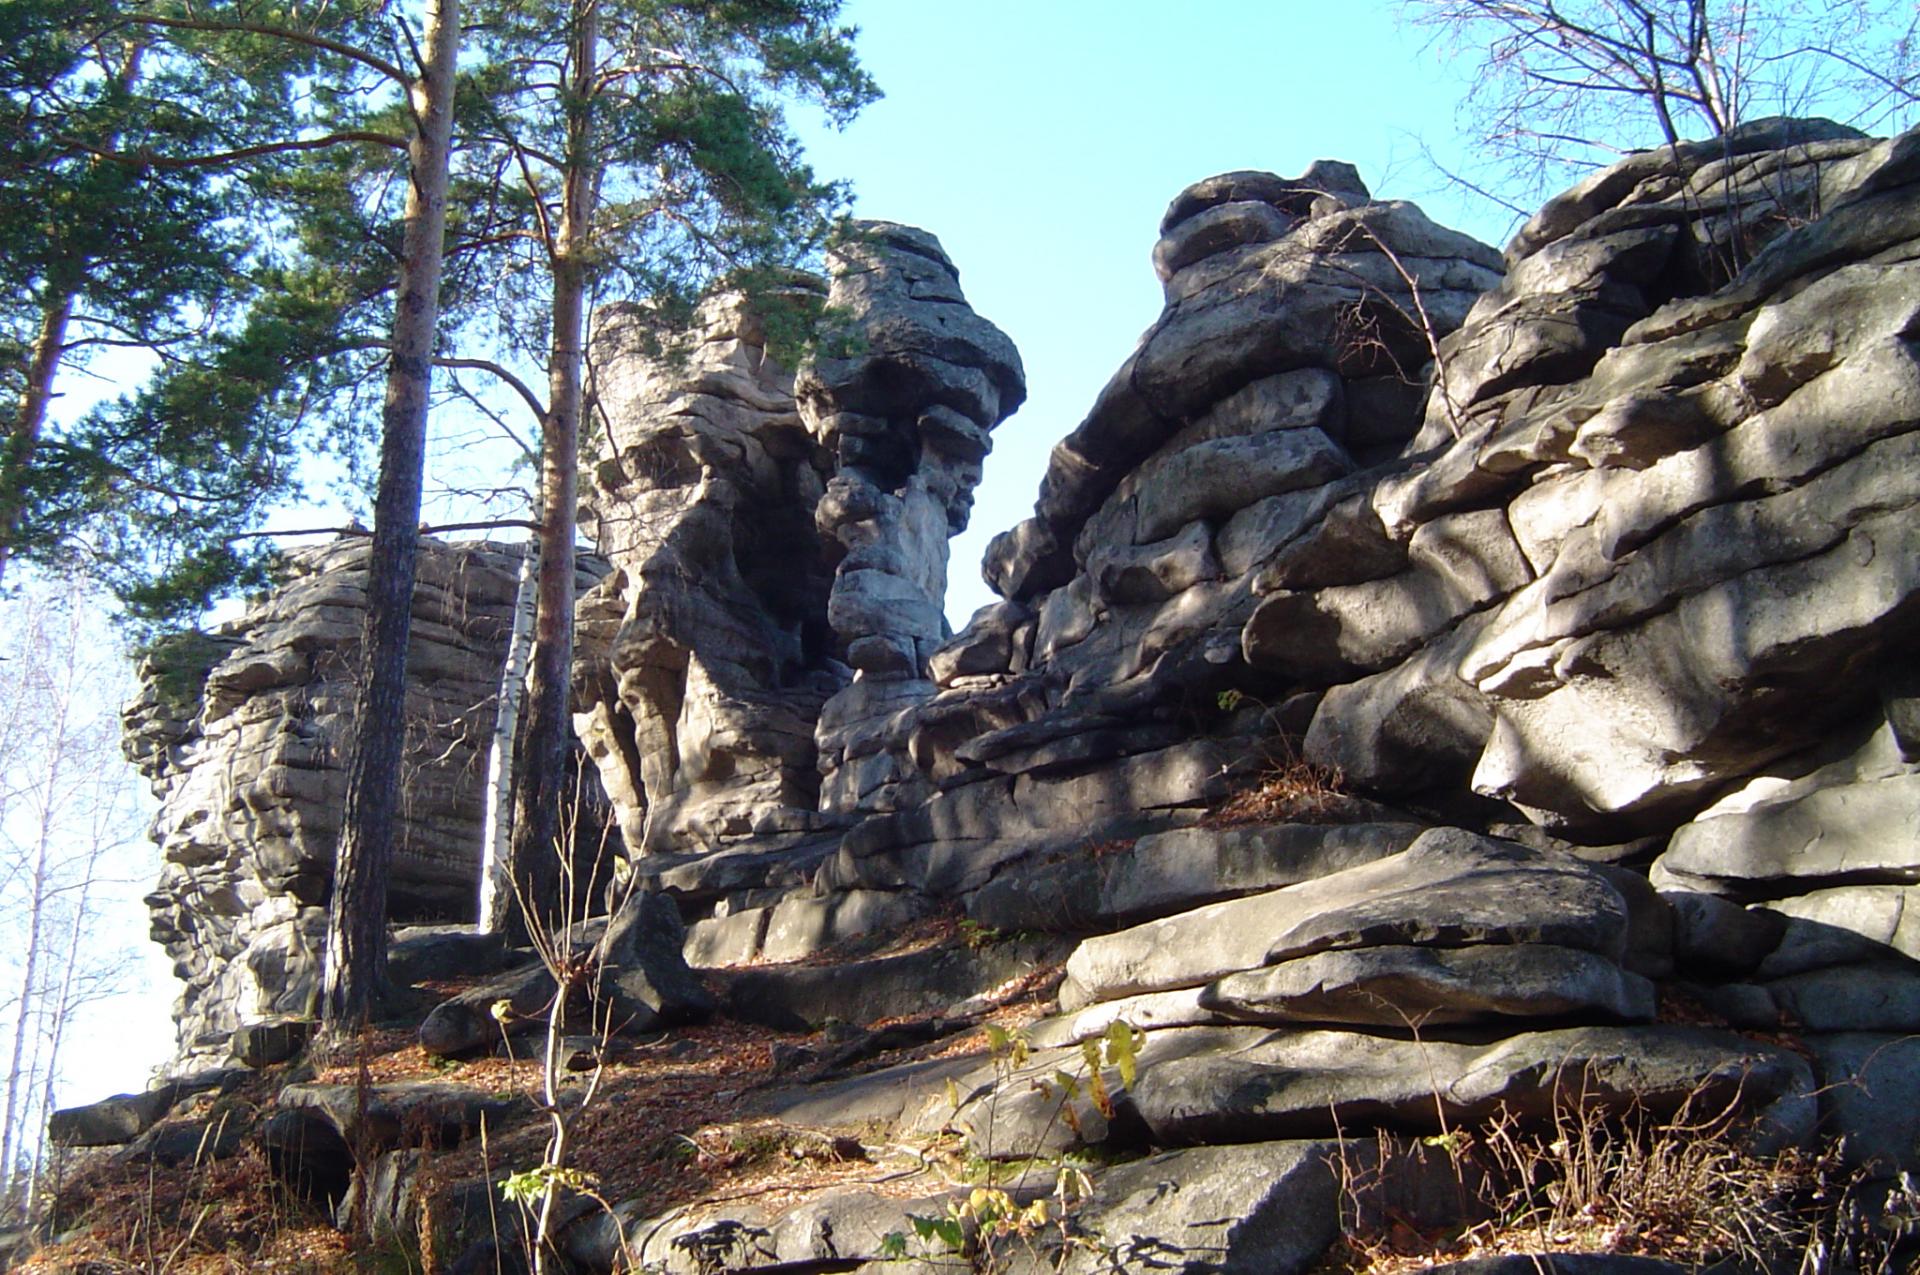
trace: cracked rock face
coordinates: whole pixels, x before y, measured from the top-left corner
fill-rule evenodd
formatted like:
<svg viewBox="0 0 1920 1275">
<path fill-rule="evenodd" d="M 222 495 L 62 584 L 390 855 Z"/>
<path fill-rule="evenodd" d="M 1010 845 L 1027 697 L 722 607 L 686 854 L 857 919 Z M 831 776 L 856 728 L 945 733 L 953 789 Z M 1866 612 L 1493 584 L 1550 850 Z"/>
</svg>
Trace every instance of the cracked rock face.
<svg viewBox="0 0 1920 1275">
<path fill-rule="evenodd" d="M 597 394 L 609 427 L 588 500 L 599 544 L 618 570 L 582 609 L 606 635 L 607 662 L 582 661 L 579 726 L 616 806 L 632 854 L 712 852 L 757 836 L 801 841 L 845 818 L 861 792 L 830 723 L 861 719 L 886 683 L 912 698 L 926 695 L 926 662 L 948 635 L 943 613 L 949 538 L 965 526 L 993 429 L 1025 396 L 1018 355 L 1008 338 L 966 306 L 954 267 L 931 234 L 890 223 L 860 223 L 833 253 L 826 301 L 834 324 L 820 352 L 795 377 L 767 353 L 765 331 L 737 297 L 706 304 L 689 351 L 672 358 L 648 354 L 627 315 L 602 314 L 596 339 Z"/>
<path fill-rule="evenodd" d="M 143 690 L 124 712 L 128 754 L 152 782 L 162 804 L 152 831 L 162 857 L 161 879 L 149 898 L 153 938 L 164 945 L 185 985 L 176 1015 L 182 1063 L 221 1060 L 235 1029 L 279 1017 L 306 1017 L 317 992 L 328 895 L 345 788 L 364 605 L 368 541 L 357 538 L 293 554 L 290 581 L 236 621 L 164 649 L 142 664 Z M 475 905 L 487 740 L 511 616 L 519 554 L 510 547 L 421 541 L 409 656 L 404 792 L 390 885 L 394 920 L 470 919 Z"/>
<path fill-rule="evenodd" d="M 823 810 L 849 812 L 876 791 L 878 777 L 840 746 L 847 723 L 865 718 L 874 703 L 874 684 L 924 682 L 932 654 L 951 636 L 944 615 L 949 537 L 965 529 L 994 428 L 1025 398 L 1024 372 L 1012 341 L 967 305 L 953 264 L 931 234 L 890 223 L 863 221 L 833 253 L 829 309 L 840 329 L 802 371 L 798 387 L 801 412 L 816 440 L 834 456 L 835 471 L 815 515 L 820 532 L 838 556 L 826 618 L 859 680 L 825 709 L 820 730 Z"/>
<path fill-rule="evenodd" d="M 824 618 L 832 573 L 813 521 L 831 470 L 794 408 L 791 374 L 767 354 L 764 328 L 736 296 L 704 304 L 688 348 L 671 357 L 649 349 L 641 316 L 617 310 L 599 315 L 594 340 L 595 392 L 606 430 L 584 497 L 587 528 L 616 569 L 580 607 L 595 638 L 583 642 L 575 673 L 576 726 L 613 802 L 627 848 L 633 854 L 716 847 L 730 839 L 812 828 L 818 785 L 812 734 L 820 703 L 844 681 Z"/>
</svg>

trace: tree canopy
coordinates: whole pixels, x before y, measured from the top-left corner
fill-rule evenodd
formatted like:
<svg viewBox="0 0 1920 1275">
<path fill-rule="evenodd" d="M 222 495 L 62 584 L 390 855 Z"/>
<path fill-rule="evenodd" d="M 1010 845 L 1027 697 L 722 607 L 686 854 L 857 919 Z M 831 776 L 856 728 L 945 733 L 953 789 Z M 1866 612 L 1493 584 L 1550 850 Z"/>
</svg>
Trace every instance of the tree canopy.
<svg viewBox="0 0 1920 1275">
<path fill-rule="evenodd" d="M 1773 0 L 1765 5 L 1726 0 L 1408 0 L 1409 20 L 1432 31 L 1439 46 L 1476 71 L 1460 112 L 1462 128 L 1486 153 L 1493 173 L 1523 197 L 1537 197 L 1586 168 L 1609 161 L 1626 150 L 1698 137 L 1721 137 L 1745 121 L 1771 115 L 1828 115 L 1872 130 L 1908 116 L 1920 98 L 1920 10 L 1899 0 Z"/>
</svg>

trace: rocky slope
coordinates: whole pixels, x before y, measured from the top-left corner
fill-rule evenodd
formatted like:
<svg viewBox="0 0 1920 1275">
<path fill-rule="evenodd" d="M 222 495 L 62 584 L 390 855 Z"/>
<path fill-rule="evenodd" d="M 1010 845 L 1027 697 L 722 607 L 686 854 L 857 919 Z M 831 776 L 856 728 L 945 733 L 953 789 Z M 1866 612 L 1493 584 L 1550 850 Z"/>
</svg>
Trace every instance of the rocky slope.
<svg viewBox="0 0 1920 1275">
<path fill-rule="evenodd" d="M 1918 457 L 1920 414 L 1920 132 L 1878 141 L 1824 122 L 1768 120 L 1717 143 L 1631 156 L 1549 203 L 1501 254 L 1369 192 L 1351 166 L 1321 162 L 1297 179 L 1243 171 L 1200 181 L 1173 200 L 1153 255 L 1167 307 L 1051 459 L 1032 517 L 994 541 L 983 570 L 1001 599 L 948 639 L 937 616 L 947 552 L 994 427 L 1020 400 L 1018 355 L 964 304 L 951 262 L 923 232 L 873 225 L 835 259 L 829 290 L 850 338 L 790 378 L 737 303 L 711 304 L 693 357 L 677 364 L 622 351 L 620 319 L 602 319 L 601 398 L 611 424 L 590 502 L 616 574 L 584 603 L 577 721 L 618 809 L 633 881 L 672 900 L 722 1015 L 786 1030 L 824 1029 L 738 1100 L 751 1115 L 883 1143 L 956 1137 L 982 1161 L 1076 1155 L 1092 1190 L 1057 1236 L 999 1254 L 1000 1268 L 1305 1271 L 1338 1236 L 1364 1135 L 1405 1216 L 1425 1215 L 1415 1133 L 1446 1137 L 1504 1117 L 1539 1132 L 1569 1106 L 1627 1117 L 1724 1111 L 1753 1153 L 1838 1139 L 1840 1158 L 1883 1192 L 1920 1161 L 1912 1088 L 1920 1007 L 1920 934 L 1903 910 L 1920 877 Z M 577 1268 L 879 1270 L 895 1234 L 952 1200 L 859 1187 L 806 1197 L 658 1207 L 643 1193 L 583 1213 L 564 1243 Z M 1042 1006 L 1015 1041 L 901 1057 L 904 1042 L 953 1039 L 1037 985 Z M 916 922 L 958 908 L 984 943 L 855 956 Z M 653 952 L 654 999 L 661 1020 L 699 1012 L 671 953 Z"/>
</svg>

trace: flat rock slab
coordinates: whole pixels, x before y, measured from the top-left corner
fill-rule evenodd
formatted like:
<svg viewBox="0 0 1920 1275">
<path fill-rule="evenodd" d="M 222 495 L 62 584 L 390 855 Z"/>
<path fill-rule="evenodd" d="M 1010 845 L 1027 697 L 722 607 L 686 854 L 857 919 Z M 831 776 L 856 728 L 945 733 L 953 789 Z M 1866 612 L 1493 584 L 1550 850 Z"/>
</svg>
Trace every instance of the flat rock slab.
<svg viewBox="0 0 1920 1275">
<path fill-rule="evenodd" d="M 1065 1097 L 1055 1073 L 1064 1072 L 1085 1084 L 1080 1049 L 1036 1050 L 1027 1066 L 1004 1080 L 986 1065 L 956 1083 L 963 1103 L 951 1122 L 965 1132 L 976 1153 L 999 1159 L 1065 1151 L 1086 1145 L 1181 1145 L 1329 1136 L 1375 1125 L 1432 1130 L 1485 1118 L 1504 1105 L 1529 1121 L 1542 1119 L 1556 1101 L 1613 1109 L 1636 1105 L 1655 1112 L 1672 1111 L 1693 1096 L 1698 1108 L 1716 1111 L 1733 1102 L 1755 1120 L 1762 1142 L 1798 1144 L 1811 1135 L 1816 1121 L 1813 1075 L 1800 1056 L 1732 1033 L 1680 1027 L 1576 1027 L 1526 1033 L 1487 1043 L 1394 1037 L 1336 1030 L 1204 1026 L 1151 1032 L 1139 1052 L 1135 1083 L 1128 1090 L 1112 1066 L 1102 1076 L 1116 1096 L 1114 1119 L 1104 1120 L 1085 1097 Z"/>
<path fill-rule="evenodd" d="M 945 1095 L 946 1083 L 968 1078 L 981 1067 L 978 1057 L 960 1057 L 909 1063 L 843 1079 L 771 1090 L 753 1099 L 752 1112 L 799 1125 L 854 1130 L 877 1127 L 938 1127 L 942 1119 L 953 1111 Z"/>
<path fill-rule="evenodd" d="M 1281 890 L 1223 902 L 1083 942 L 1068 962 L 1069 981 L 1061 1000 L 1068 1008 L 1131 994 L 1202 984 L 1227 975 L 1330 949 L 1393 946 L 1459 947 L 1475 944 L 1545 944 L 1593 952 L 1616 961 L 1626 952 L 1630 917 L 1626 900 L 1599 870 L 1578 860 L 1449 828 L 1426 831 L 1405 852 Z"/>
<path fill-rule="evenodd" d="M 362 1145 L 369 1154 L 405 1146 L 452 1147 L 478 1132 L 483 1120 L 495 1128 L 528 1105 L 518 1098 L 446 1082 L 412 1081 L 372 1086 L 364 1091 L 353 1085 L 294 1084 L 282 1088 L 277 1101 L 282 1111 L 310 1111 L 323 1117 L 348 1145 Z"/>
<path fill-rule="evenodd" d="M 89 1105 L 57 1110 L 48 1118 L 48 1137 L 56 1146 L 81 1147 L 120 1145 L 133 1141 L 163 1118 L 188 1090 L 176 1081 L 138 1094 L 119 1094 Z"/>
<path fill-rule="evenodd" d="M 1072 942 L 1051 935 L 989 943 L 977 949 L 965 947 L 936 948 L 908 954 L 832 965 L 791 965 L 742 968 L 723 975 L 725 1011 L 734 1018 L 784 1030 L 806 1030 L 833 1019 L 858 1025 L 889 1017 L 938 1013 L 987 992 L 997 986 L 1063 960 Z"/>
<path fill-rule="evenodd" d="M 1795 1142 L 1812 1131 L 1813 1077 L 1799 1056 L 1733 1034 L 1676 1027 L 1584 1027 L 1523 1034 L 1487 1045 L 1402 1040 L 1330 1031 L 1276 1032 L 1259 1037 L 1205 1027 L 1148 1038 L 1132 1100 L 1157 1141 L 1179 1144 L 1280 1136 L 1312 1136 L 1380 1122 L 1438 1130 L 1443 1112 L 1449 1125 L 1485 1117 L 1503 1104 L 1529 1117 L 1541 1117 L 1557 1100 L 1615 1108 L 1636 1104 L 1655 1111 L 1676 1109 L 1696 1092 L 1711 1111 L 1735 1100 L 1778 1127 L 1772 1131 Z"/>
<path fill-rule="evenodd" d="M 1920 773 L 1824 788 L 1793 801 L 1758 806 L 1743 813 L 1699 820 L 1679 828 L 1661 861 L 1670 870 L 1689 876 L 1762 886 L 1781 881 L 1853 880 L 1862 882 L 1905 883 L 1920 881 Z"/>
<path fill-rule="evenodd" d="M 1051 856 L 998 875 L 968 899 L 968 914 L 980 923 L 1005 930 L 1084 930 L 1163 916 L 1227 898 L 1292 885 L 1395 854 L 1409 847 L 1423 829 L 1412 823 L 1362 822 L 1349 824 L 1303 823 L 1177 829 L 1099 847 L 1065 846 Z"/>
<path fill-rule="evenodd" d="M 1651 1022 L 1656 1008 L 1653 983 L 1592 952 L 1535 943 L 1465 948 L 1382 947 L 1326 952 L 1253 971 L 1232 974 L 1203 988 L 1198 1004 L 1228 1020 L 1255 1023 L 1340 1023 L 1404 1028 L 1478 1023 L 1512 1019 L 1596 1016 L 1616 1021 Z"/>
</svg>

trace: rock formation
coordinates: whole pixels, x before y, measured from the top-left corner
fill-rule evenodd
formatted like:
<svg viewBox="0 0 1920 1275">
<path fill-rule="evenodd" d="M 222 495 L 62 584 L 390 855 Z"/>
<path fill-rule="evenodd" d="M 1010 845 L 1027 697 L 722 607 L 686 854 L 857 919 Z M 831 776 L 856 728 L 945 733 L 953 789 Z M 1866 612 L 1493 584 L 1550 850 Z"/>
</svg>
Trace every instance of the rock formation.
<svg viewBox="0 0 1920 1275">
<path fill-rule="evenodd" d="M 832 569 L 822 554 L 812 518 L 829 474 L 794 406 L 791 375 L 766 354 L 764 329 L 736 297 L 706 304 L 689 349 L 651 356 L 645 316 L 616 310 L 599 316 L 594 340 L 595 394 L 606 432 L 586 490 L 584 525 L 616 570 L 580 604 L 585 652 L 575 674 L 576 728 L 598 766 L 630 854 L 717 848 L 730 840 L 813 829 L 818 787 L 812 736 L 819 705 L 841 685 L 824 616 Z"/>
<path fill-rule="evenodd" d="M 311 1017 L 342 802 L 362 624 L 368 541 L 361 537 L 291 554 L 288 581 L 234 622 L 163 645 L 142 663 L 142 691 L 124 713 L 127 754 L 150 779 L 162 805 L 152 831 L 163 861 L 160 882 L 150 898 L 153 938 L 165 947 L 185 985 L 177 1012 L 181 1067 L 225 1059 L 232 1034 L 250 1023 Z M 404 791 L 390 885 L 391 913 L 396 921 L 471 919 L 475 905 L 487 743 L 514 598 L 518 551 L 509 546 L 421 541 L 410 646 Z"/>
<path fill-rule="evenodd" d="M 1919 871 L 1911 662 L 1920 616 L 1914 505 L 1920 134 L 1878 142 L 1824 122 L 1764 121 L 1719 144 L 1631 157 L 1549 204 L 1501 255 L 1369 194 L 1348 167 L 1322 163 L 1297 180 L 1240 172 L 1198 183 L 1173 202 L 1154 255 L 1168 307 L 1052 459 L 1032 517 L 993 543 L 984 571 L 1001 597 L 928 661 L 934 687 L 848 732 L 845 754 L 884 757 L 886 779 L 809 883 L 768 896 L 748 876 L 661 872 L 696 908 L 724 887 L 731 903 L 692 927 L 696 963 L 806 950 L 923 900 L 958 900 L 984 926 L 1077 934 L 1058 1016 L 1032 1031 L 1034 1077 L 1066 1067 L 1117 1021 L 1148 1030 L 1139 1075 L 1114 1119 L 1058 1120 L 1052 1098 L 985 1063 L 953 1073 L 963 1105 L 902 1109 L 906 1128 L 958 1124 L 981 1154 L 1330 1136 L 1375 1122 L 1428 1128 L 1546 1106 L 1568 1084 L 1594 1102 L 1656 1107 L 1736 1092 L 1760 1138 L 1778 1143 L 1839 1134 L 1851 1161 L 1882 1174 L 1916 1166 L 1912 1125 L 1860 1097 L 1862 1084 L 1897 1090 L 1920 1018 L 1920 948 L 1903 910 Z M 1201 821 L 1237 781 L 1265 775 L 1283 812 L 1244 827 Z M 1737 1028 L 1803 1030 L 1802 1054 L 1724 1030 L 1670 1025 L 1659 987 Z M 822 1094 L 776 1109 L 816 1119 L 859 1103 Z"/>
<path fill-rule="evenodd" d="M 710 302 L 684 358 L 647 353 L 634 316 L 602 315 L 596 357 L 607 435 L 588 504 L 615 574 L 583 600 L 576 721 L 620 814 L 631 878 L 687 922 L 684 958 L 709 971 L 723 1014 L 785 1030 L 824 1027 L 740 1101 L 786 1124 L 906 1139 L 956 1133 L 977 1157 L 1146 1154 L 1097 1171 L 1066 1248 L 1035 1238 L 1032 1269 L 1308 1270 L 1336 1236 L 1357 1168 L 1408 1194 L 1396 1216 L 1422 1217 L 1419 1133 L 1449 1135 L 1497 1115 L 1538 1130 L 1558 1111 L 1725 1114 L 1754 1153 L 1837 1138 L 1841 1158 L 1883 1193 L 1920 1164 L 1920 1105 L 1910 1101 L 1920 1028 L 1920 929 L 1904 912 L 1920 884 L 1920 530 L 1920 131 L 1881 141 L 1820 121 L 1762 120 L 1719 142 L 1632 155 L 1550 202 L 1501 253 L 1371 194 L 1351 166 L 1321 161 L 1297 179 L 1243 171 L 1199 181 L 1172 201 L 1152 257 L 1167 306 L 1051 459 L 1031 517 L 993 541 L 982 570 L 1000 598 L 950 638 L 940 617 L 948 534 L 963 524 L 991 431 L 1022 397 L 1018 355 L 963 302 L 952 265 L 929 235 L 873 223 L 836 253 L 827 297 L 844 330 L 793 377 L 769 357 L 760 324 L 737 299 Z M 169 714 L 151 691 L 132 746 L 211 799 L 170 799 L 160 928 L 183 963 L 196 1032 L 247 989 L 226 983 L 286 945 L 318 882 L 285 721 L 333 700 L 288 633 L 337 585 L 320 573 L 193 659 L 212 670 L 202 710 Z M 884 1272 L 888 1235 L 954 1203 L 849 1187 L 790 1204 L 732 1200 L 663 1213 L 637 1198 L 583 1218 L 564 1239 L 579 1268 L 702 1270 L 746 1234 L 761 1265 Z M 995 1058 L 953 1049 L 864 1073 L 865 1060 L 902 1040 L 934 1041 L 980 1022 L 1024 972 L 1047 989 L 1045 1011 Z M 993 942 L 829 962 L 821 950 L 958 908 Z M 410 889 L 434 898 L 436 859 L 419 849 Z M 441 1015 L 470 1030 L 488 986 Z M 675 969 L 687 1015 L 705 993 Z"/>
<path fill-rule="evenodd" d="M 704 306 L 690 349 L 645 354 L 645 329 L 629 311 L 602 315 L 598 329 L 596 395 L 609 425 L 588 501 L 599 547 L 617 569 L 582 610 L 612 628 L 610 668 L 582 667 L 579 725 L 618 809 L 627 848 L 636 855 L 711 852 L 752 839 L 763 853 L 774 839 L 824 852 L 817 831 L 843 825 L 858 803 L 864 772 L 843 735 L 876 713 L 926 695 L 925 664 L 947 635 L 943 611 L 949 538 L 964 527 L 992 430 L 1025 396 L 1019 358 L 1008 339 L 966 305 L 954 268 L 933 236 L 907 227 L 867 221 L 830 254 L 829 335 L 796 379 L 767 353 L 764 329 L 737 296 Z"/>
</svg>

